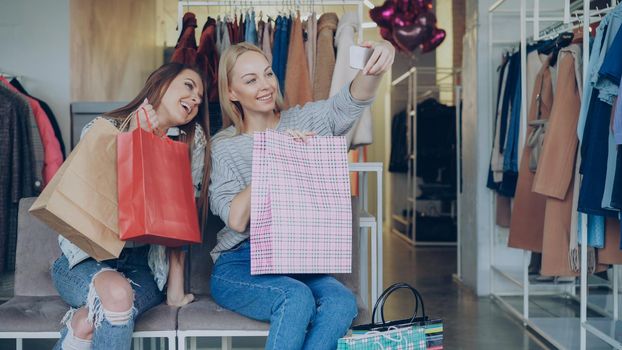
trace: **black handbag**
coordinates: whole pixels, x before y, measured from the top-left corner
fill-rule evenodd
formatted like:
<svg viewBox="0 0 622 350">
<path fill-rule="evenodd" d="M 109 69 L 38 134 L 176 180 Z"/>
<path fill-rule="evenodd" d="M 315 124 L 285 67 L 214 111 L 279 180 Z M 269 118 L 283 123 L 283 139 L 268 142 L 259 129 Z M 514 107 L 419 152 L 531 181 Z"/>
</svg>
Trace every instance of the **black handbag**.
<svg viewBox="0 0 622 350">
<path fill-rule="evenodd" d="M 443 323 L 441 319 L 430 319 L 425 312 L 425 307 L 422 296 L 415 288 L 408 284 L 403 282 L 399 282 L 392 285 L 385 289 L 376 302 L 373 309 L 371 323 L 355 326 L 351 328 L 353 335 L 359 335 L 371 332 L 386 332 L 393 329 L 420 327 L 425 329 L 426 345 L 426 349 L 438 350 L 443 348 Z M 400 289 L 408 289 L 415 300 L 415 306 L 413 315 L 409 318 L 387 321 L 384 314 L 384 306 L 386 301 L 391 294 Z M 378 320 L 378 314 L 381 319 Z"/>
</svg>

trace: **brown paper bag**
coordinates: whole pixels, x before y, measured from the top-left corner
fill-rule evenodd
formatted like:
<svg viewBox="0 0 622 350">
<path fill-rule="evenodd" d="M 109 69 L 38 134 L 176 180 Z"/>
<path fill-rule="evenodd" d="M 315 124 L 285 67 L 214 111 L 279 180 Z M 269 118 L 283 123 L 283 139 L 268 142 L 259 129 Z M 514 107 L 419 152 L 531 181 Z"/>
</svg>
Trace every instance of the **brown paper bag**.
<svg viewBox="0 0 622 350">
<path fill-rule="evenodd" d="M 32 214 L 98 261 L 117 258 L 126 243 L 118 238 L 117 170 L 117 161 L 116 138 L 119 132 L 111 123 L 103 119 L 98 119 L 72 152 L 29 210 Z"/>
</svg>

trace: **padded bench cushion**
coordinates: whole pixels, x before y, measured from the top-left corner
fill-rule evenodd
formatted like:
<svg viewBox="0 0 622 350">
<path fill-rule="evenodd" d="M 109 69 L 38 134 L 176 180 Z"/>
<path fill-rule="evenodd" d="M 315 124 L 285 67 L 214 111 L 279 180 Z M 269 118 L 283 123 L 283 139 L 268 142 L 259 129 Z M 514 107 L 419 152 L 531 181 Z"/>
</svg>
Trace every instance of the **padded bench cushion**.
<svg viewBox="0 0 622 350">
<path fill-rule="evenodd" d="M 140 315 L 135 325 L 134 331 L 168 331 L 166 330 L 174 331 L 176 330 L 177 322 L 177 315 L 179 308 L 175 306 L 170 306 L 164 303 L 162 303 Z"/>
<path fill-rule="evenodd" d="M 24 296 L 16 296 L 0 306 L 0 332 L 55 332 L 60 331 L 61 327 L 60 321 L 69 308 L 62 300 L 59 296 L 42 296 L 38 297 Z"/>
<path fill-rule="evenodd" d="M 69 309 L 68 305 L 58 296 L 46 296 L 40 297 L 20 296 L 16 296 L 0 306 L 0 332 L 53 332 L 60 331 L 62 318 Z M 138 318 L 134 331 L 175 331 L 177 323 L 177 315 L 178 307 L 172 307 L 165 304 L 161 304 L 149 310 Z"/>
<path fill-rule="evenodd" d="M 253 320 L 223 308 L 216 304 L 212 298 L 206 295 L 201 295 L 196 302 L 187 305 L 180 308 L 178 316 L 178 330 L 183 331 L 195 330 L 212 331 L 221 330 L 236 331 L 240 330 L 255 331 L 267 331 L 270 323 Z M 359 307 L 359 313 L 353 324 L 361 324 L 369 322 L 369 311 L 364 307 L 361 299 L 357 297 L 357 303 Z"/>
<path fill-rule="evenodd" d="M 207 331 L 220 330 L 236 330 L 267 331 L 270 325 L 266 322 L 262 322 L 248 318 L 218 306 L 211 298 L 205 295 L 199 295 L 197 301 L 184 306 L 179 310 L 178 319 L 178 330 L 182 331 L 195 330 L 203 330 Z"/>
</svg>

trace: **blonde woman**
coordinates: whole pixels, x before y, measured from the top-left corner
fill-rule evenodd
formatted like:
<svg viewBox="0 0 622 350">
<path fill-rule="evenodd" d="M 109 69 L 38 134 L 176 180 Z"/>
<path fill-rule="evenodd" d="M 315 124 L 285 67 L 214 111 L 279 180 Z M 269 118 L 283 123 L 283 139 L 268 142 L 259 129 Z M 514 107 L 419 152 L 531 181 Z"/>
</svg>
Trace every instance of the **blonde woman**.
<svg viewBox="0 0 622 350">
<path fill-rule="evenodd" d="M 218 234 L 218 243 L 211 253 L 215 263 L 211 279 L 212 296 L 219 305 L 248 317 L 271 322 L 266 349 L 335 349 L 339 338 L 344 335 L 357 314 L 356 299 L 352 292 L 330 275 L 250 275 L 249 225 L 252 181 L 251 176 L 253 133 L 273 129 L 289 132 L 294 136 L 304 140 L 313 135 L 344 135 L 372 102 L 383 74 L 389 69 L 394 59 L 394 48 L 386 41 L 364 44 L 373 49 L 373 54 L 363 70 L 337 94 L 329 99 L 310 103 L 284 110 L 277 79 L 264 53 L 255 46 L 245 43 L 234 45 L 221 56 L 219 68 L 219 93 L 223 116 L 231 125 L 217 134 L 212 143 L 212 170 L 209 194 L 211 210 L 222 219 L 227 226 Z"/>
</svg>

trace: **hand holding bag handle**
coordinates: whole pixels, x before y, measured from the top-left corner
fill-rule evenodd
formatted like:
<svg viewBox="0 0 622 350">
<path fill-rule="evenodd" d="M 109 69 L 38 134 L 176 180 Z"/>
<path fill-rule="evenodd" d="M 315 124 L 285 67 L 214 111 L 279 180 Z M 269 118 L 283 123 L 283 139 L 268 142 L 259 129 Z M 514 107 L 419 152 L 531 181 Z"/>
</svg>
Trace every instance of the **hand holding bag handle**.
<svg viewBox="0 0 622 350">
<path fill-rule="evenodd" d="M 399 282 L 392 285 L 385 290 L 377 300 L 372 312 L 372 324 L 378 325 L 375 320 L 378 309 L 380 307 L 381 322 L 382 327 L 386 327 L 386 322 L 384 316 L 384 305 L 388 297 L 394 292 L 400 289 L 406 289 L 410 290 L 415 298 L 415 310 L 410 322 L 411 323 L 415 322 L 419 308 L 419 304 L 421 304 L 422 315 L 425 320 L 426 315 L 425 310 L 423 299 L 420 293 L 413 287 L 408 284 L 403 282 Z"/>
</svg>

